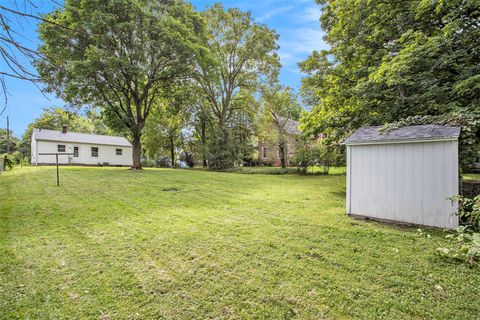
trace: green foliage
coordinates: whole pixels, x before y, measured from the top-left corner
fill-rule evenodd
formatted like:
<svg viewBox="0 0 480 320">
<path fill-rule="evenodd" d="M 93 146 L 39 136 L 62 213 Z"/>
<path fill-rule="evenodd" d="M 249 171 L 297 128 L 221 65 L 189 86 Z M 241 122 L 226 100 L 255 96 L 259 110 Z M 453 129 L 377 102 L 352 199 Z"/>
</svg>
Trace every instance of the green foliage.
<svg viewBox="0 0 480 320">
<path fill-rule="evenodd" d="M 445 237 L 453 242 L 453 246 L 447 247 L 441 247 L 437 248 L 437 253 L 445 257 L 466 261 L 471 267 L 478 266 L 480 259 L 480 194 L 473 199 L 461 196 L 452 197 L 451 200 L 458 202 L 458 210 L 456 214 L 463 225 L 457 229 L 455 233 L 449 234 Z"/>
<path fill-rule="evenodd" d="M 92 0 L 88 1 L 66 0 L 63 6 L 45 17 L 49 22 L 41 22 L 39 29 L 40 37 L 43 42 L 39 51 L 44 59 L 37 61 L 37 70 L 47 84 L 47 90 L 55 93 L 64 100 L 77 105 L 93 105 L 102 109 L 102 115 L 110 126 L 121 132 L 127 130 L 131 137 L 133 146 L 133 168 L 141 169 L 141 138 L 146 121 L 156 102 L 173 83 L 191 72 L 195 61 L 204 51 L 199 40 L 203 34 L 203 21 L 198 13 L 195 13 L 192 6 L 183 1 L 169 0 L 161 1 L 133 0 Z"/>
<path fill-rule="evenodd" d="M 146 158 L 147 159 L 142 159 L 142 167 L 146 167 L 151 168 L 157 167 L 157 164 L 155 160 L 154 159 L 150 159 Z"/>
<path fill-rule="evenodd" d="M 324 174 L 329 174 L 330 168 L 344 165 L 344 154 L 341 146 L 337 144 L 329 144 L 325 142 L 319 142 L 313 149 L 313 154 L 314 162 L 321 167 L 321 172 Z"/>
<path fill-rule="evenodd" d="M 175 167 L 178 156 L 187 146 L 187 131 L 191 115 L 189 108 L 194 99 L 187 87 L 176 86 L 169 94 L 166 98 L 159 99 L 153 108 L 150 116 L 146 123 L 145 130 L 143 137 L 143 144 L 145 148 L 146 154 L 150 159 L 157 160 L 166 157 L 170 159 L 170 166 Z"/>
<path fill-rule="evenodd" d="M 11 155 L 5 154 L 3 154 L 2 157 L 4 160 L 3 166 L 5 171 L 14 167 L 14 161 Z"/>
<path fill-rule="evenodd" d="M 461 222 L 465 224 L 470 228 L 476 231 L 480 231 L 480 195 L 473 198 L 470 198 L 462 196 L 454 196 L 450 200 L 458 202 L 458 210 L 456 214 L 459 218 Z"/>
<path fill-rule="evenodd" d="M 206 44 L 209 54 L 207 59 L 201 59 L 197 61 L 198 66 L 193 74 L 197 90 L 202 97 L 202 112 L 208 112 L 208 116 L 202 115 L 203 120 L 211 120 L 210 136 L 208 147 L 202 133 L 202 145 L 204 156 L 208 148 L 209 155 L 209 167 L 216 170 L 230 168 L 242 158 L 250 156 L 253 151 L 252 136 L 255 130 L 255 119 L 259 106 L 254 99 L 260 83 L 277 78 L 279 66 L 279 59 L 276 52 L 278 35 L 263 24 L 257 23 L 253 20 L 249 12 L 243 12 L 236 8 L 225 9 L 219 4 L 215 4 L 203 12 L 207 27 L 207 39 Z M 219 161 L 218 165 L 211 161 Z M 200 127 L 205 131 L 205 125 Z"/>
<path fill-rule="evenodd" d="M 25 157 L 24 157 L 20 151 L 16 151 L 12 153 L 9 156 L 14 164 L 16 165 L 20 164 Z"/>
<path fill-rule="evenodd" d="M 241 156 L 239 155 L 238 150 L 233 141 L 230 131 L 227 129 L 223 129 L 217 136 L 213 141 L 212 145 L 210 148 L 211 151 L 208 163 L 210 169 L 217 171 L 226 170 L 234 167 L 237 161 L 241 161 Z"/>
<path fill-rule="evenodd" d="M 464 261 L 466 262 L 472 267 L 478 266 L 480 259 L 480 232 L 472 232 L 468 227 L 462 226 L 457 228 L 456 232 L 447 235 L 445 239 L 449 239 L 453 246 L 451 247 L 441 247 L 437 248 L 437 252 L 439 255 L 453 259 Z"/>
<path fill-rule="evenodd" d="M 337 144 L 331 143 L 330 144 L 324 141 L 316 142 L 302 139 L 297 145 L 293 159 L 297 166 L 297 170 L 302 174 L 306 174 L 309 168 L 315 166 L 319 166 L 321 174 L 329 174 L 331 167 L 338 167 L 344 165 L 344 153 L 341 146 Z"/>
<path fill-rule="evenodd" d="M 308 142 L 304 141 L 300 141 L 296 146 L 295 153 L 293 157 L 293 160 L 296 166 L 299 173 L 303 175 L 307 174 L 309 167 L 315 165 L 315 156 L 314 151 L 312 147 Z"/>
<path fill-rule="evenodd" d="M 96 112 L 93 110 L 87 112 L 87 116 L 84 116 L 74 110 L 55 107 L 50 107 L 43 110 L 42 114 L 29 124 L 23 135 L 21 144 L 24 149 L 27 156 L 30 156 L 31 140 L 32 132 L 34 128 L 38 129 L 61 130 L 63 125 L 67 126 L 69 131 L 83 133 L 109 134 L 113 133 L 103 123 Z"/>
<path fill-rule="evenodd" d="M 1 129 L 0 127 L 0 154 L 6 153 L 8 148 L 9 149 L 11 153 L 12 152 L 17 150 L 19 146 L 20 142 L 18 138 L 14 135 L 12 130 L 9 131 L 7 136 L 7 130 L 5 129 Z M 7 141 L 7 137 L 8 135 L 8 139 Z M 6 147 L 8 146 L 9 148 Z"/>
<path fill-rule="evenodd" d="M 437 116 L 452 112 L 463 114 L 474 112 L 480 108 L 480 40 L 478 1 L 466 0 L 436 1 L 414 0 L 386 1 L 376 0 L 337 1 L 321 0 L 322 12 L 321 21 L 330 49 L 314 53 L 299 66 L 307 75 L 302 82 L 302 94 L 306 103 L 312 106 L 312 112 L 305 114 L 302 119 L 304 129 L 310 134 L 321 132 L 327 133 L 339 142 L 360 126 L 385 124 L 413 116 Z"/>
<path fill-rule="evenodd" d="M 451 113 L 435 116 L 414 116 L 403 119 L 399 121 L 385 125 L 382 130 L 387 132 L 401 127 L 413 125 L 437 124 L 440 125 L 457 126 L 461 128 L 461 133 L 459 141 L 459 160 L 461 168 L 464 170 L 468 169 L 475 160 L 480 155 L 480 111 L 476 111 L 467 113 Z"/>
</svg>

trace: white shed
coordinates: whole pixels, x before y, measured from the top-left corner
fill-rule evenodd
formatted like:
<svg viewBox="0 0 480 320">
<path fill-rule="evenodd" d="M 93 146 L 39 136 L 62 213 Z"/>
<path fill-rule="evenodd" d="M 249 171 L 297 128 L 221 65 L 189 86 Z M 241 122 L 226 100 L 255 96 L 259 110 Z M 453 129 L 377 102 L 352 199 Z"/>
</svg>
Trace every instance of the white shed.
<svg viewBox="0 0 480 320">
<path fill-rule="evenodd" d="M 404 127 L 384 133 L 379 130 L 383 127 L 365 127 L 358 130 L 345 141 L 347 148 L 347 214 L 378 220 L 447 228 L 454 228 L 459 225 L 457 217 L 453 215 L 458 206 L 447 198 L 459 193 L 458 150 L 458 140 L 461 128 L 435 125 L 419 125 Z"/>
</svg>

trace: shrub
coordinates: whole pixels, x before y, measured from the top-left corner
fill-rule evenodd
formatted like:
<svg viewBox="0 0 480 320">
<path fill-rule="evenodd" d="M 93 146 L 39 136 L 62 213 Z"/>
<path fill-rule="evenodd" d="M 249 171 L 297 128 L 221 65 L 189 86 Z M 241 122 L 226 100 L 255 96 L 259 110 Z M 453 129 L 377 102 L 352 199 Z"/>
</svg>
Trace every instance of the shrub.
<svg viewBox="0 0 480 320">
<path fill-rule="evenodd" d="M 455 214 L 459 217 L 460 221 L 472 229 L 476 231 L 480 231 L 480 195 L 473 198 L 470 198 L 462 196 L 455 196 L 450 199 L 453 201 L 458 201 L 458 210 Z"/>
<path fill-rule="evenodd" d="M 480 195 L 474 198 L 470 198 L 461 196 L 456 196 L 451 198 L 452 201 L 458 201 L 458 210 L 456 214 L 464 225 L 458 228 L 455 233 L 447 235 L 446 238 L 456 243 L 450 248 L 443 247 L 437 248 L 437 253 L 442 256 L 465 261 L 472 267 L 478 265 L 480 258 Z"/>
<path fill-rule="evenodd" d="M 4 158 L 4 170 L 12 169 L 14 165 L 14 162 L 11 156 L 6 154 L 5 153 L 2 157 Z"/>
<path fill-rule="evenodd" d="M 327 144 L 326 142 L 322 142 L 315 144 L 311 144 L 307 141 L 303 141 L 298 144 L 294 157 L 297 166 L 297 170 L 302 174 L 306 174 L 310 166 L 319 165 L 321 168 L 321 173 L 328 174 L 332 166 L 339 166 L 343 164 L 343 153 L 339 144 Z"/>
<path fill-rule="evenodd" d="M 468 226 L 462 226 L 457 228 L 456 232 L 448 235 L 445 237 L 454 243 L 453 247 L 448 248 L 444 247 L 437 248 L 437 254 L 446 257 L 453 259 L 460 260 L 467 262 L 471 267 L 477 266 L 479 262 L 480 258 L 480 232 L 474 232 Z"/>
<path fill-rule="evenodd" d="M 29 158 L 25 157 L 21 159 L 19 163 L 21 167 L 22 166 L 28 166 L 30 164 L 28 159 Z"/>
<path fill-rule="evenodd" d="M 334 166 L 340 166 L 343 161 L 343 154 L 340 146 L 337 144 L 318 143 L 312 150 L 313 154 L 313 161 L 321 167 L 321 172 L 324 174 L 329 174 L 330 168 Z"/>
<path fill-rule="evenodd" d="M 22 162 L 23 156 L 19 151 L 14 151 L 16 152 L 11 153 L 9 157 L 10 157 L 15 165 L 20 164 L 21 160 Z"/>
<path fill-rule="evenodd" d="M 248 167 L 253 167 L 258 165 L 258 160 L 250 156 L 243 158 L 243 166 Z"/>
<path fill-rule="evenodd" d="M 220 132 L 218 137 L 215 139 L 211 148 L 211 152 L 208 163 L 209 169 L 217 171 L 227 170 L 233 168 L 236 162 L 239 158 L 234 142 L 231 138 L 230 132 L 226 128 Z"/>
<path fill-rule="evenodd" d="M 167 168 L 171 167 L 171 159 L 170 159 L 167 157 L 161 157 L 155 161 L 155 166 L 158 167 L 163 168 Z"/>
<path fill-rule="evenodd" d="M 145 159 L 147 158 L 143 159 L 142 160 L 142 167 L 155 167 L 156 165 L 156 164 L 155 160 L 149 159 Z"/>
<path fill-rule="evenodd" d="M 313 165 L 314 165 L 315 161 L 314 160 L 314 154 L 312 150 L 312 147 L 307 144 L 309 143 L 303 142 L 299 142 L 296 149 L 293 159 L 300 174 L 305 175 L 307 172 L 309 167 Z"/>
</svg>

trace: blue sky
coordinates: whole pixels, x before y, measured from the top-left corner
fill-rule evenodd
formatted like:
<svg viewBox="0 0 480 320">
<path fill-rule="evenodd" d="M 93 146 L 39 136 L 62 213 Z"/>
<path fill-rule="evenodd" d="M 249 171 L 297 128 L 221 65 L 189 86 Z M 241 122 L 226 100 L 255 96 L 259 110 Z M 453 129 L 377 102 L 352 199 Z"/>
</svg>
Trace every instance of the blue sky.
<svg viewBox="0 0 480 320">
<path fill-rule="evenodd" d="M 327 47 L 323 40 L 323 33 L 320 28 L 319 20 L 320 14 L 320 7 L 312 0 L 228 0 L 220 1 L 192 0 L 193 5 L 202 10 L 215 2 L 220 2 L 226 7 L 237 7 L 244 11 L 250 11 L 256 20 L 267 25 L 280 35 L 279 43 L 280 47 L 279 53 L 282 65 L 280 80 L 282 84 L 298 89 L 301 81 L 301 75 L 296 64 L 303 60 L 314 50 L 321 50 Z M 0 118 L 0 127 L 6 127 L 6 115 L 10 116 L 10 125 L 16 136 L 21 136 L 28 124 L 41 114 L 43 108 L 53 106 L 63 107 L 64 102 L 51 95 L 44 96 L 37 87 L 30 83 L 23 81 L 11 79 L 7 79 L 8 95 L 8 109 Z M 21 19 L 14 26 L 17 32 L 21 32 L 24 37 L 22 41 L 30 47 L 36 47 L 38 43 L 35 21 Z M 51 11 L 52 7 L 49 0 L 40 0 L 36 11 L 43 13 Z M 6 70 L 4 62 L 0 60 L 0 70 Z"/>
</svg>

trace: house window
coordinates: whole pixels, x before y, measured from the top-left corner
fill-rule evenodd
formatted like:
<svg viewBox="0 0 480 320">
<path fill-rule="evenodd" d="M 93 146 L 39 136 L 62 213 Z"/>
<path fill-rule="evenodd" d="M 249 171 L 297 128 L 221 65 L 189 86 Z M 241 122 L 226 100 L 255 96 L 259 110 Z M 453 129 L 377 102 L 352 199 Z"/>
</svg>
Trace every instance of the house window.
<svg viewBox="0 0 480 320">
<path fill-rule="evenodd" d="M 79 157 L 79 147 L 76 147 L 75 145 L 73 155 L 75 157 Z"/>
<path fill-rule="evenodd" d="M 262 158 L 265 159 L 266 159 L 268 154 L 267 153 L 267 148 L 265 147 L 263 147 L 262 152 Z"/>
<path fill-rule="evenodd" d="M 57 145 L 57 151 L 60 152 L 65 152 L 66 150 L 66 146 L 64 145 Z"/>
<path fill-rule="evenodd" d="M 116 155 L 122 155 L 122 149 L 116 149 Z"/>
<path fill-rule="evenodd" d="M 94 157 L 98 157 L 98 147 L 91 147 L 91 156 Z"/>
</svg>

